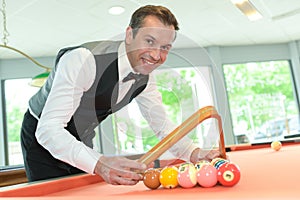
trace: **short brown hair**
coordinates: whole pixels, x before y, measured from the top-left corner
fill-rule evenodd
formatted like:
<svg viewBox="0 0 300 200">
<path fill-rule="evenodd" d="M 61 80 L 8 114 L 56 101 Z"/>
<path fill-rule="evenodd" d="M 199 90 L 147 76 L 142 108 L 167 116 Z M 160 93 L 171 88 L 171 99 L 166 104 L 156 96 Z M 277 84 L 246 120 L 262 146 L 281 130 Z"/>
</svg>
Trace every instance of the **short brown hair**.
<svg viewBox="0 0 300 200">
<path fill-rule="evenodd" d="M 157 17 L 163 24 L 168 25 L 173 25 L 175 30 L 179 30 L 178 23 L 175 17 L 171 11 L 167 8 L 162 6 L 148 5 L 141 7 L 138 9 L 132 14 L 129 26 L 134 30 L 133 35 L 134 37 L 138 29 L 142 27 L 144 22 L 145 17 L 149 16 L 150 15 Z"/>
</svg>

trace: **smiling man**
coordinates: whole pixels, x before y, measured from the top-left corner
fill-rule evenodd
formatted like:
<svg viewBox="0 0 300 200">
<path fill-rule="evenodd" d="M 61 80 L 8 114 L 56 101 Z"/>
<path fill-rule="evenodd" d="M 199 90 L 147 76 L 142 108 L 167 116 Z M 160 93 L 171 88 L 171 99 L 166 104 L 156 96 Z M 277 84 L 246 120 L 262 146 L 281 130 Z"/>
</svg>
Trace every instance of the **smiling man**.
<svg viewBox="0 0 300 200">
<path fill-rule="evenodd" d="M 165 7 L 148 5 L 141 7 L 133 13 L 129 26 L 126 30 L 126 37 L 124 41 L 104 41 L 90 42 L 79 46 L 62 49 L 58 54 L 55 66 L 46 83 L 29 101 L 29 108 L 24 117 L 21 133 L 21 138 L 25 169 L 29 182 L 84 172 L 100 175 L 107 183 L 127 185 L 135 185 L 142 177 L 135 171 L 144 171 L 147 166 L 139 162 L 122 157 L 115 156 L 111 157 L 103 155 L 93 149 L 92 141 L 95 135 L 94 129 L 109 115 L 119 110 L 135 99 L 138 104 L 142 114 L 158 137 L 163 138 L 176 127 L 167 118 L 161 102 L 161 96 L 157 89 L 151 72 L 164 63 L 176 37 L 176 31 L 179 30 L 177 21 L 173 14 Z M 183 159 L 195 162 L 201 159 L 211 159 L 219 155 L 218 151 L 212 151 L 205 153 L 193 145 L 191 140 L 185 138 L 169 150 L 175 155 Z"/>
<path fill-rule="evenodd" d="M 151 73 L 155 69 L 165 62 L 169 51 L 170 50 L 175 39 L 176 34 L 174 24 L 168 25 L 161 21 L 155 16 L 150 15 L 145 17 L 141 26 L 143 27 L 135 27 L 129 26 L 126 31 L 126 50 L 128 58 L 133 70 L 146 75 Z M 178 29 L 177 24 L 176 29 Z"/>
</svg>

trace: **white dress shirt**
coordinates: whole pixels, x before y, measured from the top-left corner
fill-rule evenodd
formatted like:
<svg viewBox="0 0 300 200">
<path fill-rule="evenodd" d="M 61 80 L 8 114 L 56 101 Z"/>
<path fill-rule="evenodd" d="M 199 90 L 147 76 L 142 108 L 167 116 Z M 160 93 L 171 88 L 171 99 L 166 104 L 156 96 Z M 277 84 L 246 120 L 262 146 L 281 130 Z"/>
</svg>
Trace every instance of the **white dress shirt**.
<svg viewBox="0 0 300 200">
<path fill-rule="evenodd" d="M 56 73 L 52 87 L 37 126 L 36 135 L 37 141 L 45 148 L 56 158 L 76 167 L 88 173 L 93 174 L 98 159 L 103 155 L 79 141 L 65 129 L 67 125 L 80 103 L 81 98 L 84 92 L 88 90 L 94 82 L 96 73 L 96 65 L 95 60 L 91 52 L 84 48 L 79 48 L 65 53 L 61 58 L 58 64 Z M 161 95 L 157 89 L 153 75 L 149 75 L 149 83 L 143 92 L 135 98 L 141 112 L 157 136 L 161 139 L 176 128 L 168 119 L 164 110 L 162 103 Z M 189 160 L 192 151 L 196 148 L 193 143 L 189 138 L 185 137 L 178 143 L 171 147 L 170 151 L 176 156 L 182 159 Z M 122 80 L 128 73 L 132 71 L 129 61 L 125 52 L 125 45 L 123 42 L 118 49 L 118 54 L 119 80 Z M 123 83 L 119 81 L 119 92 L 118 100 L 119 102 L 126 93 L 133 82 L 130 81 Z M 113 133 L 104 133 L 108 135 Z"/>
</svg>

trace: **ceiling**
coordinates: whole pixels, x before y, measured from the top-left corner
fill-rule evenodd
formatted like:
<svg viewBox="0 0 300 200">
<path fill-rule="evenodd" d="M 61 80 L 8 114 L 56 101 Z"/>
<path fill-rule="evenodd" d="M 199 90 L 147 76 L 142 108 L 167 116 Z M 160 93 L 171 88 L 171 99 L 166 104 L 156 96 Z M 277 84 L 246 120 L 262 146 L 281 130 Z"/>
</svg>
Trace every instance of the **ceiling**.
<svg viewBox="0 0 300 200">
<path fill-rule="evenodd" d="M 9 34 L 7 45 L 12 46 L 21 50 L 33 57 L 52 56 L 56 55 L 59 49 L 63 47 L 77 45 L 89 41 L 111 39 L 122 39 L 125 30 L 128 24 L 132 12 L 142 5 L 153 4 L 166 6 L 174 13 L 178 20 L 180 27 L 179 36 L 174 46 L 178 48 L 183 47 L 194 47 L 245 45 L 277 43 L 283 43 L 300 39 L 300 0 L 250 0 L 263 15 L 263 19 L 256 21 L 250 21 L 232 4 L 230 0 L 189 0 L 189 1 L 177 0 L 76 0 L 6 0 L 7 27 Z M 121 5 L 126 9 L 125 12 L 118 16 L 111 15 L 107 12 L 110 6 Z M 22 56 L 6 49 L 0 48 L 0 59 L 22 57 Z M 0 35 L 3 39 L 3 18 L 0 13 Z M 0 43 L 4 43 L 1 39 Z"/>
</svg>

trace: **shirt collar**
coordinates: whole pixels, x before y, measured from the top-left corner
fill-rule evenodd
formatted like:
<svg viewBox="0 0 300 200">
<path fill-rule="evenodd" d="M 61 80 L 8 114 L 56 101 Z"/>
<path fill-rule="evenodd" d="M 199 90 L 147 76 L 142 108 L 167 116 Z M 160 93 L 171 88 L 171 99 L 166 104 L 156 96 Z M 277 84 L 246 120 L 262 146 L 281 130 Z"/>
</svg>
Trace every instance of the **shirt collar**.
<svg viewBox="0 0 300 200">
<path fill-rule="evenodd" d="M 122 42 L 119 47 L 118 50 L 118 64 L 119 76 L 119 80 L 123 80 L 123 78 L 127 76 L 130 72 L 134 72 L 131 66 L 126 53 L 125 42 Z"/>
</svg>

